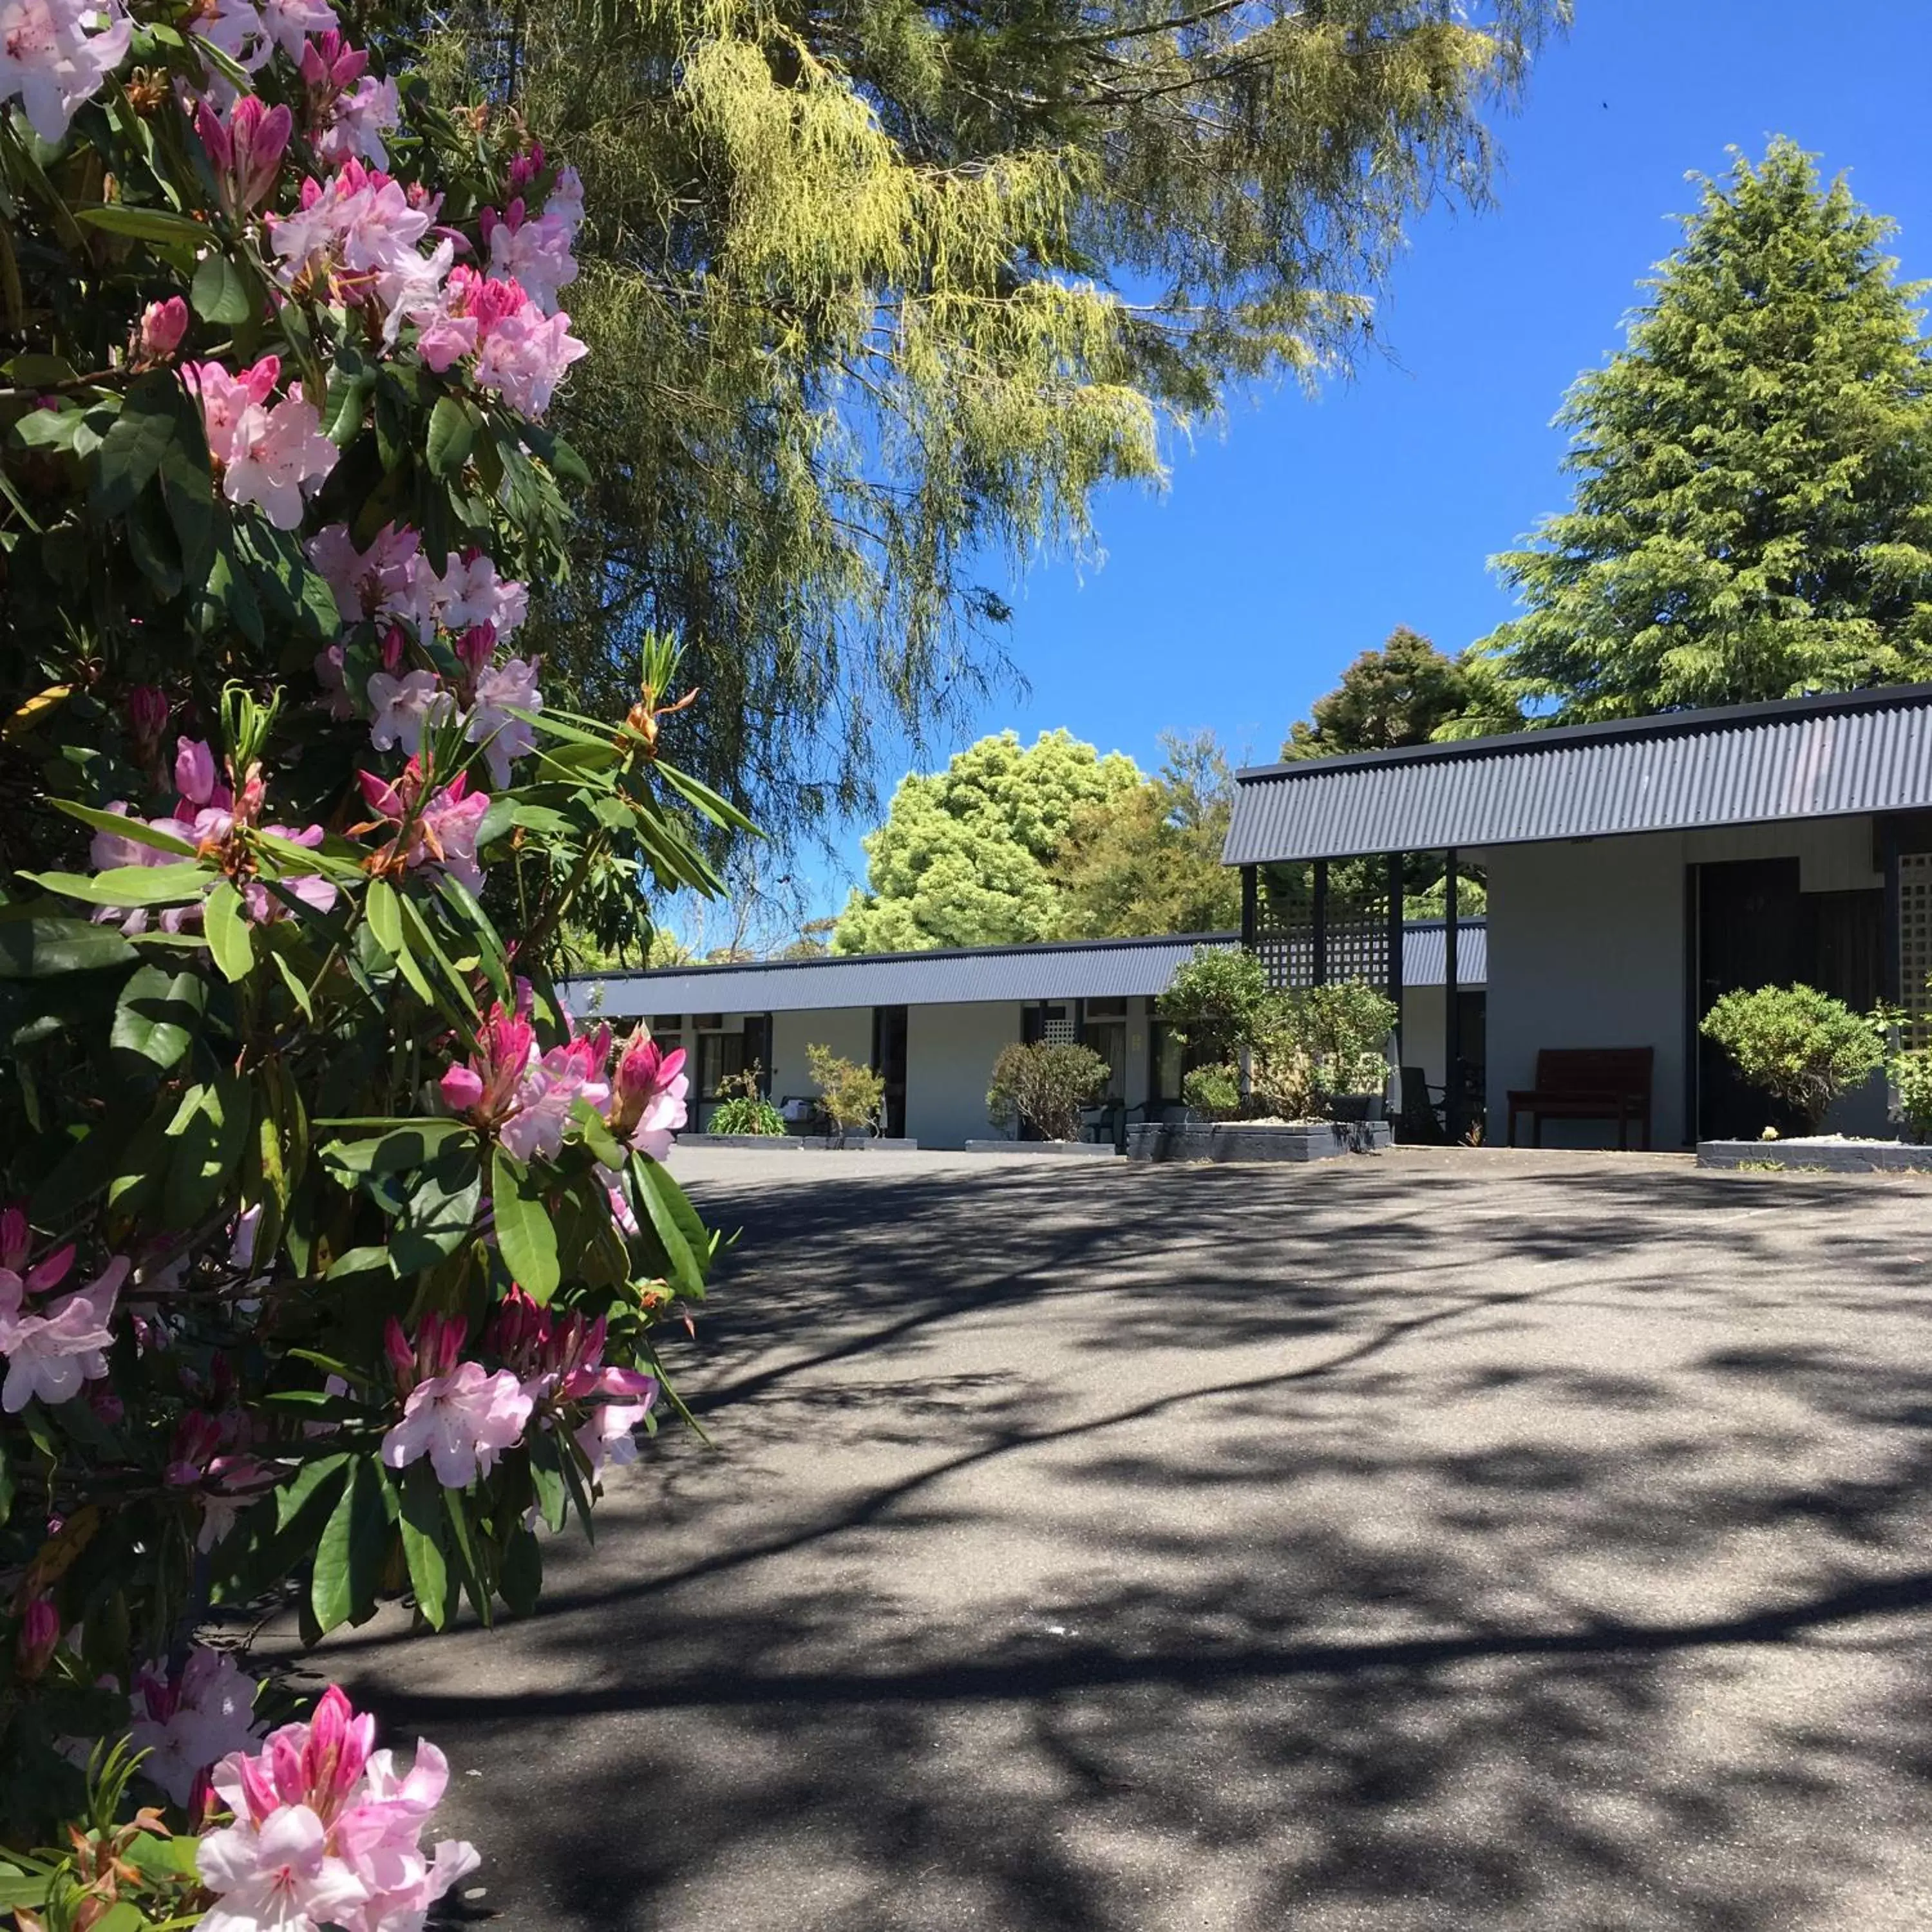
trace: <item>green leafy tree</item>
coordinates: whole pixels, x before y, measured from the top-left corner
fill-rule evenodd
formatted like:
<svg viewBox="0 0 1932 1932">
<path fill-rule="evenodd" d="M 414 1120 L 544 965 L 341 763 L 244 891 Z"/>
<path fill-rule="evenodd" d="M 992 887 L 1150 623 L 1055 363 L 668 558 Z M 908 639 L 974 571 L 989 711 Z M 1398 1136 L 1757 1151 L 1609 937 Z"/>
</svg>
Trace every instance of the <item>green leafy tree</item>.
<svg viewBox="0 0 1932 1932">
<path fill-rule="evenodd" d="M 1162 734 L 1166 758 L 1160 773 L 1132 792 L 1076 814 L 1049 869 L 1061 900 L 1059 932 L 1068 938 L 1232 930 L 1239 922 L 1240 876 L 1222 862 L 1221 856 L 1232 807 L 1232 776 L 1226 757 L 1211 732 L 1190 735 Z"/>
<path fill-rule="evenodd" d="M 1117 752 L 1104 755 L 1063 729 L 1043 733 L 1028 748 L 1012 730 L 982 739 L 953 758 L 944 772 L 908 775 L 896 790 L 886 823 L 866 839 L 870 891 L 854 892 L 832 937 L 835 951 L 850 953 L 1034 941 L 1052 937 L 1060 929 L 1060 897 L 1048 868 L 1081 809 L 1129 796 L 1143 781 L 1132 760 Z"/>
<path fill-rule="evenodd" d="M 1310 719 L 1296 722 L 1281 749 L 1283 760 L 1293 760 L 1420 745 L 1431 742 L 1471 710 L 1478 697 L 1470 671 L 1461 662 L 1439 651 L 1428 638 L 1406 626 L 1397 626 L 1378 649 L 1363 652 L 1348 666 L 1337 688 L 1312 704 Z"/>
<path fill-rule="evenodd" d="M 1522 692 L 1569 722 L 1867 686 L 1925 676 L 1932 669 L 1932 370 L 1914 303 L 1926 284 L 1900 283 L 1884 248 L 1892 226 L 1856 202 L 1841 178 L 1822 188 L 1810 157 L 1780 138 L 1757 165 L 1739 156 L 1724 181 L 1705 180 L 1682 247 L 1663 263 L 1620 354 L 1576 384 L 1558 419 L 1573 432 L 1574 507 L 1543 524 L 1530 545 L 1498 560 L 1528 608 L 1486 643 Z"/>
<path fill-rule="evenodd" d="M 1514 98 L 1534 48 L 1568 0 L 1334 0 L 1296 7 L 1046 0 L 992 11 L 962 0 L 476 0 L 434 16 L 436 68 L 452 94 L 502 86 L 582 172 L 590 215 L 568 306 L 592 350 L 560 418 L 588 470 L 577 540 L 584 566 L 540 603 L 532 640 L 600 716 L 628 703 L 634 638 L 652 626 L 677 635 L 706 698 L 680 753 L 776 836 L 876 806 L 872 746 L 902 731 L 917 744 L 957 730 L 1004 674 L 1007 560 L 1087 548 L 1096 489 L 1159 476 L 1160 424 L 1212 415 L 1228 385 L 1284 371 L 1309 379 L 1364 342 L 1370 302 L 1412 213 L 1446 194 L 1481 204 L 1492 161 L 1486 118 Z"/>
<path fill-rule="evenodd" d="M 836 1054 L 822 1043 L 808 1043 L 806 1051 L 808 1076 L 819 1091 L 822 1108 L 842 1136 L 856 1130 L 880 1132 L 884 1099 L 884 1078 L 878 1070 Z"/>
</svg>

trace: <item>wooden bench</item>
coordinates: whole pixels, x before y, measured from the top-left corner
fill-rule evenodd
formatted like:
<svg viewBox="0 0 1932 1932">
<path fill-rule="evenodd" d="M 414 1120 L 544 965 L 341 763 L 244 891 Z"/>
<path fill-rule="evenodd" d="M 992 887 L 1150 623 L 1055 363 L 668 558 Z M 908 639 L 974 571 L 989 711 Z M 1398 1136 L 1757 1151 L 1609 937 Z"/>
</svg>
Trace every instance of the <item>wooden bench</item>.
<svg viewBox="0 0 1932 1932">
<path fill-rule="evenodd" d="M 1508 1144 L 1515 1145 L 1518 1114 L 1530 1114 L 1534 1124 L 1532 1145 L 1541 1146 L 1542 1123 L 1546 1118 L 1616 1121 L 1618 1148 L 1628 1150 L 1629 1128 L 1634 1120 L 1640 1126 L 1642 1148 L 1650 1148 L 1653 1048 L 1540 1049 L 1537 1057 L 1534 1088 L 1508 1091 Z"/>
</svg>

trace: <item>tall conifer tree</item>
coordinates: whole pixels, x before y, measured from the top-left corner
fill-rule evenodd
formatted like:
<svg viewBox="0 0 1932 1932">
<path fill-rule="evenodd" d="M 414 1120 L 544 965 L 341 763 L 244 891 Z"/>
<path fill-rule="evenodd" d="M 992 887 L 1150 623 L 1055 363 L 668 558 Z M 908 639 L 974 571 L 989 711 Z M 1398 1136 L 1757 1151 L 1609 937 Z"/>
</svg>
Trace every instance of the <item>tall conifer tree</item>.
<svg viewBox="0 0 1932 1932">
<path fill-rule="evenodd" d="M 1842 177 L 1822 188 L 1810 156 L 1780 138 L 1757 165 L 1740 155 L 1723 182 L 1706 178 L 1681 248 L 1663 263 L 1621 353 L 1576 384 L 1558 419 L 1575 434 L 1567 466 L 1577 479 L 1574 507 L 1544 522 L 1526 547 L 1496 560 L 1528 608 L 1485 642 L 1525 696 L 1556 700 L 1562 719 L 1582 720 L 1903 682 L 1932 675 L 1932 364 L 1914 303 L 1928 284 L 1900 282 L 1884 247 L 1892 226 L 1854 200 Z"/>
</svg>

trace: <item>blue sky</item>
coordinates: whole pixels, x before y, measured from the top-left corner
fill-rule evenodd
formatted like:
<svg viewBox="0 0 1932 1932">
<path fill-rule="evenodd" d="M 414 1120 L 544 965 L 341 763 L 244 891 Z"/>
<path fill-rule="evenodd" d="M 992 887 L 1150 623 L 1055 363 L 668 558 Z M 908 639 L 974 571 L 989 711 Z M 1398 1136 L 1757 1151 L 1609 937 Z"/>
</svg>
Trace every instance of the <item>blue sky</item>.
<svg viewBox="0 0 1932 1932">
<path fill-rule="evenodd" d="M 1562 435 L 1549 424 L 1568 383 L 1616 348 L 1640 278 L 1676 244 L 1675 214 L 1694 205 L 1688 171 L 1722 172 L 1730 145 L 1757 154 L 1772 134 L 1787 134 L 1840 170 L 1869 207 L 1895 218 L 1904 273 L 1932 275 L 1932 158 L 1927 148 L 1925 81 L 1932 68 L 1932 4 L 1892 0 L 1577 0 L 1574 32 L 1541 56 L 1521 111 L 1498 125 L 1505 157 L 1496 207 L 1483 215 L 1440 210 L 1415 224 L 1377 327 L 1393 352 L 1309 398 L 1290 386 L 1234 400 L 1222 426 L 1172 454 L 1171 484 L 1162 494 L 1117 490 L 1100 502 L 1100 567 L 1044 564 L 1018 586 L 1010 652 L 1030 688 L 990 703 L 961 741 L 1011 725 L 1026 736 L 1057 724 L 1153 766 L 1162 728 L 1212 727 L 1235 752 L 1263 761 L 1351 658 L 1405 622 L 1455 650 L 1489 631 L 1512 607 L 1486 560 L 1564 502 Z M 843 902 L 837 863 L 822 873 L 824 910 Z M 848 877 L 859 876 L 858 826 L 845 845 Z"/>
</svg>

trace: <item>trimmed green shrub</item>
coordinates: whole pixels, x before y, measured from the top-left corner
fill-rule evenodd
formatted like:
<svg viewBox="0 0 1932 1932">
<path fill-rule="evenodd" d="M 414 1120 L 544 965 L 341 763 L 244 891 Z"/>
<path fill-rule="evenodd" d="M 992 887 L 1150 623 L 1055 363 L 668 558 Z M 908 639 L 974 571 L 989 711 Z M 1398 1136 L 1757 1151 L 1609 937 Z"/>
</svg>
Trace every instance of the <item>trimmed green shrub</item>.
<svg viewBox="0 0 1932 1932">
<path fill-rule="evenodd" d="M 1912 1132 L 1922 1141 L 1932 1136 L 1932 1048 L 1919 1048 L 1905 1051 L 1894 1058 L 1890 1072 L 1896 1090 L 1900 1112 Z"/>
<path fill-rule="evenodd" d="M 1238 1072 L 1232 1064 L 1217 1064 L 1196 1068 L 1187 1073 L 1183 1080 L 1182 1094 L 1186 1104 L 1196 1113 L 1211 1119 L 1232 1118 L 1242 1110 L 1242 1100 Z"/>
<path fill-rule="evenodd" d="M 1016 1117 L 1049 1141 L 1071 1141 L 1079 1138 L 1081 1109 L 1094 1103 L 1111 1072 L 1106 1059 L 1086 1047 L 1071 1044 L 1042 1042 L 1028 1044 L 1016 1042 L 1004 1048 L 995 1061 L 986 1098 L 989 1119 L 994 1125 L 1009 1126 Z"/>
<path fill-rule="evenodd" d="M 1808 1131 L 1816 1131 L 1836 1097 L 1864 1080 L 1885 1062 L 1887 1022 L 1882 1014 L 1858 1014 L 1843 1002 L 1804 984 L 1727 992 L 1713 1005 L 1700 1030 L 1729 1054 L 1747 1082 L 1798 1113 Z"/>
</svg>

